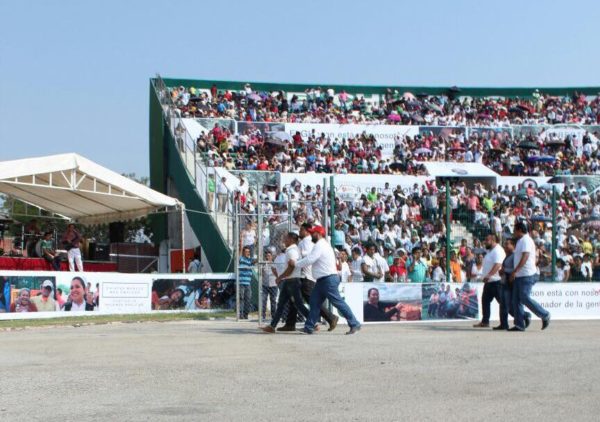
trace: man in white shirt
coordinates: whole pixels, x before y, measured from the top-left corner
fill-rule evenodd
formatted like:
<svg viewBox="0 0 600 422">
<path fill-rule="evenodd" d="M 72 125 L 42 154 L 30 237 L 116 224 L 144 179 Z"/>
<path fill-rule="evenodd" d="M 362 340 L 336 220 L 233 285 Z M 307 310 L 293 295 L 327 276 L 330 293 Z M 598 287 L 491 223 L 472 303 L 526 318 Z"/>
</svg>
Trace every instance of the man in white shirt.
<svg viewBox="0 0 600 422">
<path fill-rule="evenodd" d="M 482 296 L 482 321 L 474 325 L 475 328 L 484 328 L 489 327 L 490 313 L 491 303 L 495 298 L 499 305 L 501 303 L 500 288 L 500 281 L 501 277 L 499 272 L 506 255 L 504 250 L 499 243 L 499 238 L 497 234 L 489 234 L 486 238 L 485 245 L 487 252 L 483 259 L 482 268 L 483 282 L 484 284 Z"/>
<path fill-rule="evenodd" d="M 550 322 L 550 313 L 530 297 L 532 287 L 537 280 L 536 251 L 535 243 L 529 235 L 527 224 L 520 222 L 515 225 L 515 236 L 518 240 L 514 252 L 514 270 L 508 281 L 513 283 L 513 293 L 512 297 L 514 312 L 514 326 L 509 331 L 525 331 L 524 310 L 524 305 L 542 320 L 542 330 L 546 329 Z"/>
<path fill-rule="evenodd" d="M 222 177 L 217 185 L 218 210 L 218 211 L 222 213 L 227 211 L 227 201 L 229 193 L 229 189 L 227 185 L 227 181 L 226 177 Z"/>
<path fill-rule="evenodd" d="M 359 247 L 352 248 L 352 254 L 351 271 L 352 275 L 351 282 L 363 282 L 364 280 L 362 269 L 363 260 L 361 254 L 363 253 Z"/>
<path fill-rule="evenodd" d="M 278 275 L 275 282 L 280 286 L 280 294 L 276 311 L 272 318 L 270 325 L 260 328 L 267 333 L 274 333 L 277 325 L 282 315 L 286 305 L 292 301 L 294 302 L 296 310 L 300 312 L 307 319 L 310 312 L 304 305 L 300 289 L 301 281 L 301 269 L 290 264 L 300 259 L 300 251 L 297 245 L 298 241 L 298 235 L 290 231 L 285 237 L 284 241 L 286 248 L 285 256 L 288 263 L 287 267 L 284 272 Z"/>
<path fill-rule="evenodd" d="M 310 297 L 315 285 L 315 280 L 312 274 L 312 266 L 307 266 L 301 269 L 301 282 L 300 291 L 306 303 L 310 303 Z M 307 230 L 313 226 L 308 223 L 304 223 L 300 226 L 298 247 L 300 252 L 300 258 L 307 257 L 314 247 L 311 235 Z M 285 325 L 277 330 L 279 331 L 296 331 L 297 313 L 294 302 L 290 302 L 290 305 Z M 320 315 L 329 325 L 328 331 L 332 331 L 336 328 L 339 318 L 336 316 L 323 304 L 320 310 Z"/>
<path fill-rule="evenodd" d="M 311 235 L 314 246 L 312 250 L 308 256 L 297 261 L 290 260 L 289 264 L 298 268 L 302 268 L 312 265 L 312 271 L 313 275 L 316 279 L 316 283 L 310 297 L 310 309 L 309 316 L 302 331 L 307 334 L 311 334 L 315 331 L 315 327 L 321 307 L 326 298 L 334 306 L 347 321 L 350 329 L 346 334 L 353 334 L 360 330 L 361 326 L 348 305 L 340 295 L 338 287 L 340 282 L 340 278 L 337 272 L 336 260 L 334 250 L 325 238 L 326 234 L 324 228 L 320 226 L 314 226 L 307 230 Z"/>
<path fill-rule="evenodd" d="M 369 244 L 366 249 L 366 253 L 363 258 L 361 267 L 365 283 L 366 282 L 374 282 L 378 280 L 383 277 L 383 273 L 375 256 L 375 252 L 376 248 L 374 244 Z"/>
</svg>

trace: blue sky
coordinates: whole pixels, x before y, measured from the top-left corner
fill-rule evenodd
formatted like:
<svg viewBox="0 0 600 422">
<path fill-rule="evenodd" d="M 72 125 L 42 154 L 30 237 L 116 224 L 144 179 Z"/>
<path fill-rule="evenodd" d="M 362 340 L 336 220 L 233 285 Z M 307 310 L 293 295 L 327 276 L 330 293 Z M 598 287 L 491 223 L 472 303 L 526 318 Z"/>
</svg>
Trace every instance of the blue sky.
<svg viewBox="0 0 600 422">
<path fill-rule="evenodd" d="M 600 2 L 592 1 L 374 1 L 221 1 L 217 2 L 183 1 L 0 1 L 0 160 L 75 151 L 117 171 L 148 175 L 148 79 L 158 72 L 164 76 L 213 79 L 394 85 L 525 86 L 600 86 L 600 56 L 597 49 Z"/>
</svg>

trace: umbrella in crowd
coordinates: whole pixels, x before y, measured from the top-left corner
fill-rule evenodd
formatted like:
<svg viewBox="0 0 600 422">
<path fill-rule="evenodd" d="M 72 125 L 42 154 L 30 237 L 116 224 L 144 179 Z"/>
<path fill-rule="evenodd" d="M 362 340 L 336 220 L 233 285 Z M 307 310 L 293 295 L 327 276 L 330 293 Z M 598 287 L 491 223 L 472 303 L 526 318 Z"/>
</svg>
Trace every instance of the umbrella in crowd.
<svg viewBox="0 0 600 422">
<path fill-rule="evenodd" d="M 262 99 L 259 94 L 253 93 L 252 93 L 247 96 L 247 99 L 257 102 L 262 101 Z"/>
<path fill-rule="evenodd" d="M 465 148 L 463 147 L 453 147 L 448 149 L 448 152 L 464 152 L 465 150 Z"/>
<path fill-rule="evenodd" d="M 431 154 L 432 151 L 430 149 L 426 148 L 417 148 L 419 149 L 415 150 L 415 154 L 419 155 L 424 154 Z"/>
<path fill-rule="evenodd" d="M 534 142 L 529 141 L 525 141 L 518 144 L 518 148 L 523 149 L 528 149 L 535 150 L 539 149 L 538 145 Z"/>
<path fill-rule="evenodd" d="M 433 103 L 428 103 L 430 102 L 426 103 L 426 107 L 429 108 L 429 109 L 441 114 L 443 112 L 442 108 L 438 105 Z"/>
<path fill-rule="evenodd" d="M 556 160 L 556 158 L 552 156 L 531 156 L 527 158 L 528 163 L 529 162 L 546 163 L 554 163 Z"/>
<path fill-rule="evenodd" d="M 397 122 L 401 121 L 401 116 L 395 113 L 392 113 L 388 115 L 388 120 L 392 121 L 396 121 Z"/>
<path fill-rule="evenodd" d="M 551 222 L 552 220 L 551 218 L 543 215 L 536 215 L 531 218 L 531 221 L 536 222 Z"/>
<path fill-rule="evenodd" d="M 410 92 L 405 92 L 402 96 L 403 99 L 407 101 L 412 101 L 416 100 L 416 99 L 415 95 Z"/>
<path fill-rule="evenodd" d="M 589 227 L 598 228 L 600 227 L 600 217 L 596 216 L 591 216 L 581 220 L 581 223 Z"/>
<path fill-rule="evenodd" d="M 420 115 L 417 113 L 413 113 L 411 116 L 411 118 L 415 121 L 419 123 L 424 123 L 424 118 Z"/>
</svg>

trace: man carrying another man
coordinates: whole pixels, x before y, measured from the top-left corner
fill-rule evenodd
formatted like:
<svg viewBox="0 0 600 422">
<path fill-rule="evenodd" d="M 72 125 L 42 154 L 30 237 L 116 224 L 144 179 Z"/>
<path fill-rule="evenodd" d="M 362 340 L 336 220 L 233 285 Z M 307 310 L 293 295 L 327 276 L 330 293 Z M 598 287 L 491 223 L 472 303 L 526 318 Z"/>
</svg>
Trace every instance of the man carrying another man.
<svg viewBox="0 0 600 422">
<path fill-rule="evenodd" d="M 302 276 L 301 269 L 290 264 L 290 262 L 297 261 L 300 257 L 300 251 L 297 245 L 298 241 L 298 235 L 290 231 L 285 237 L 284 241 L 286 246 L 285 256 L 286 256 L 287 267 L 284 272 L 278 275 L 276 279 L 277 284 L 280 285 L 280 294 L 279 299 L 275 313 L 272 318 L 270 325 L 261 328 L 265 333 L 274 333 L 277 325 L 287 304 L 290 303 L 290 312 L 296 313 L 296 309 L 307 319 L 309 315 L 309 311 L 304 305 L 301 290 Z M 293 310 L 291 308 L 292 301 L 295 306 Z"/>
<path fill-rule="evenodd" d="M 337 270 L 335 254 L 333 249 L 325 238 L 326 234 L 324 228 L 320 226 L 314 226 L 307 230 L 311 235 L 314 246 L 308 256 L 297 261 L 290 261 L 289 265 L 300 268 L 311 266 L 313 275 L 316 279 L 316 283 L 310 297 L 310 307 L 309 316 L 302 331 L 307 334 L 311 334 L 315 331 L 316 323 L 318 319 L 321 306 L 326 298 L 334 306 L 347 321 L 350 328 L 346 334 L 353 334 L 359 331 L 361 326 L 355 317 L 350 308 L 340 295 L 338 288 L 340 281 L 340 277 Z"/>
<path fill-rule="evenodd" d="M 300 253 L 299 259 L 308 256 L 313 249 L 314 245 L 309 229 L 313 226 L 308 223 L 303 223 L 300 227 L 298 248 Z M 311 266 L 307 266 L 301 269 L 301 290 L 302 296 L 307 303 L 309 303 L 311 294 L 315 286 L 315 280 L 313 276 Z M 285 325 L 276 331 L 296 331 L 297 311 L 295 308 L 295 302 L 290 302 L 288 316 Z M 320 308 L 320 316 L 328 323 L 329 327 L 328 331 L 332 331 L 336 328 L 339 318 L 330 312 L 328 308 L 323 304 Z"/>
</svg>

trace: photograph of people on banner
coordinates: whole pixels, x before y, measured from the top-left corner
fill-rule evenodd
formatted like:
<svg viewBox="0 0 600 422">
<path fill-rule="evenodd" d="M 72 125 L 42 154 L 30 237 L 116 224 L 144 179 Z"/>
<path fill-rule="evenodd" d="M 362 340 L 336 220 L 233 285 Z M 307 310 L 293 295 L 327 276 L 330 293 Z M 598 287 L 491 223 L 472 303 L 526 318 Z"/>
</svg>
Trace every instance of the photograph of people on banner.
<svg viewBox="0 0 600 422">
<path fill-rule="evenodd" d="M 154 279 L 152 285 L 152 310 L 202 310 L 206 311 L 215 310 L 230 310 L 235 309 L 235 281 L 231 279 L 205 279 L 201 278 L 192 280 L 184 279 Z"/>
<path fill-rule="evenodd" d="M 420 285 L 411 284 L 363 283 L 363 316 L 364 322 L 410 321 L 420 320 L 422 312 L 422 302 L 421 297 L 422 293 Z"/>
<path fill-rule="evenodd" d="M 435 283 L 431 284 L 422 284 L 423 310 L 423 320 L 442 319 L 474 319 L 478 317 L 479 309 L 476 287 L 469 283 L 460 284 L 456 283 Z"/>
<path fill-rule="evenodd" d="M 94 289 L 90 282 L 86 281 L 85 277 L 60 274 L 60 277 L 43 275 L 0 276 L 0 312 L 20 313 L 31 312 L 65 312 L 90 311 L 97 310 L 99 306 L 99 291 L 98 286 Z"/>
</svg>

